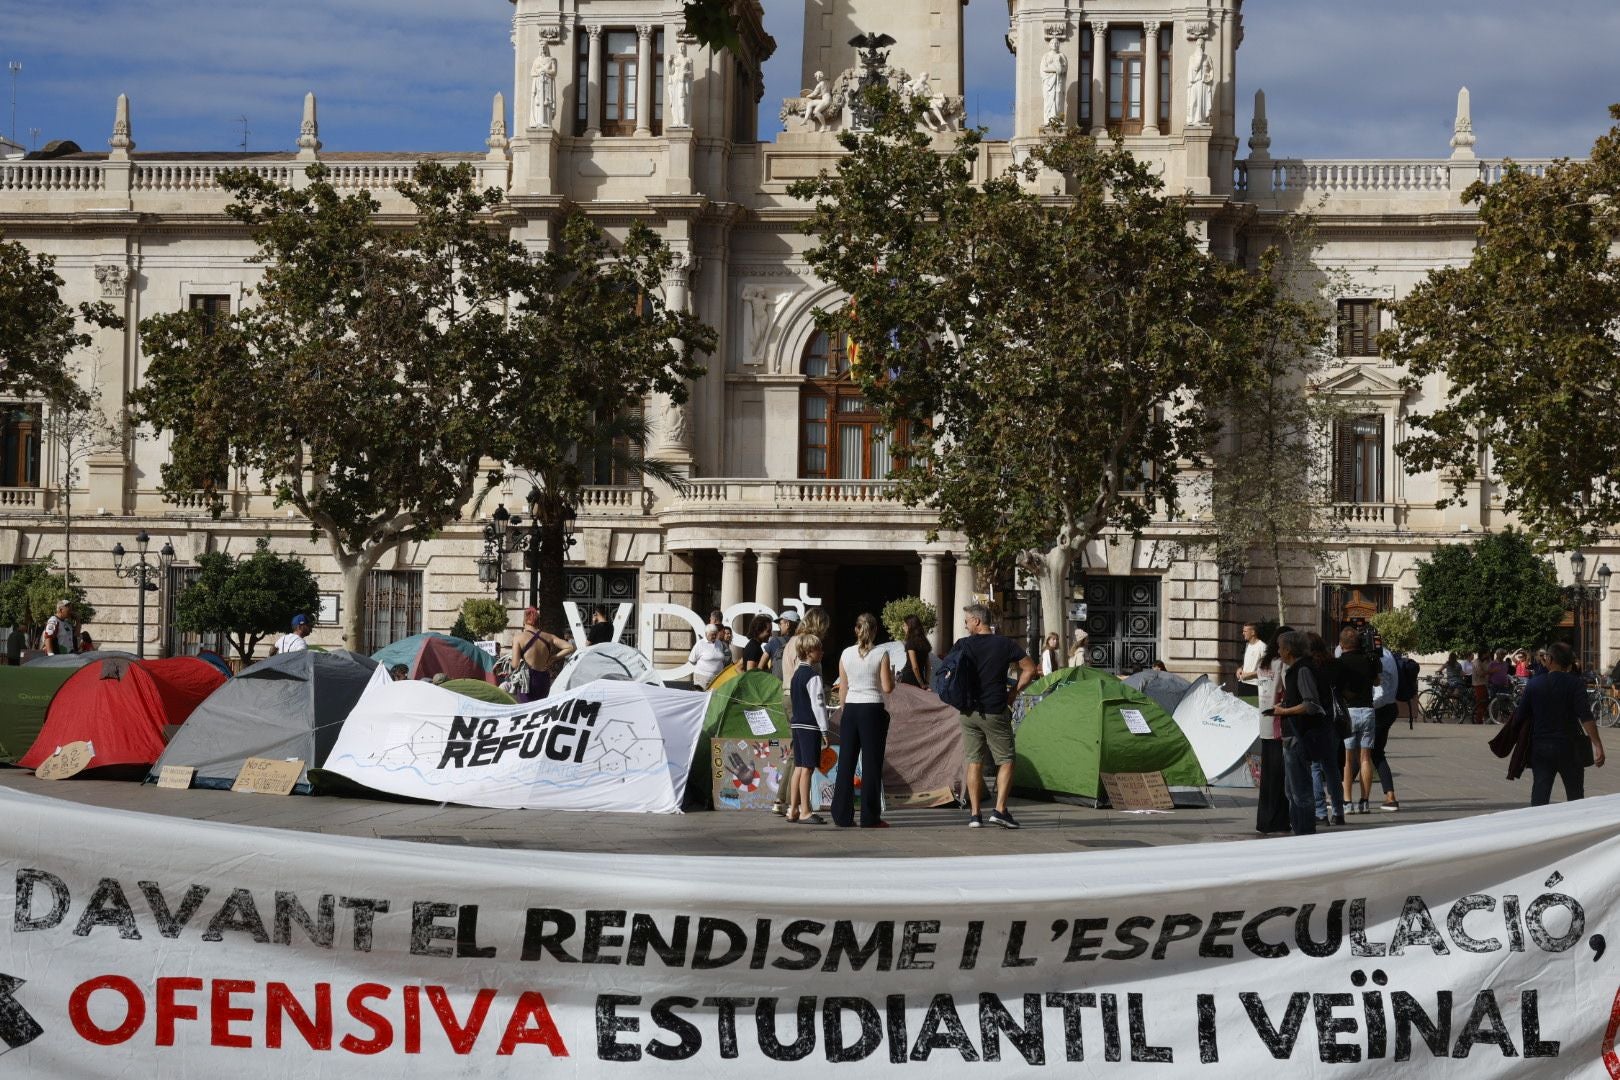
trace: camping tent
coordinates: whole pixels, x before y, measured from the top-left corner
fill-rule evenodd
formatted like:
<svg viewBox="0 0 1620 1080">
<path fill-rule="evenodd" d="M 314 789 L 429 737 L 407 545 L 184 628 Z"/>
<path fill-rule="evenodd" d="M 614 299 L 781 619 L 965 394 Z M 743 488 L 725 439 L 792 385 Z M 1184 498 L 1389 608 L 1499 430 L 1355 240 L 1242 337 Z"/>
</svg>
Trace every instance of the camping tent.
<svg viewBox="0 0 1620 1080">
<path fill-rule="evenodd" d="M 553 684 L 551 693 L 559 693 L 599 680 L 657 683 L 650 662 L 643 653 L 631 646 L 616 642 L 592 645 L 574 654 L 566 663 Z"/>
<path fill-rule="evenodd" d="M 22 768 L 37 768 L 60 746 L 83 740 L 93 744 L 92 770 L 123 766 L 149 766 L 161 756 L 171 729 L 184 723 L 198 705 L 227 680 L 215 667 L 192 656 L 148 661 L 113 656 L 84 665 L 64 682 L 50 703 L 41 732 L 19 763 Z"/>
<path fill-rule="evenodd" d="M 256 757 L 301 759 L 306 764 L 295 791 L 309 791 L 307 770 L 323 763 L 347 714 L 357 702 L 377 664 L 366 656 L 343 651 L 321 652 L 302 650 L 270 657 L 250 667 L 212 693 L 191 716 L 149 772 L 152 780 L 165 765 L 194 766 L 196 787 L 229 789 L 246 759 Z"/>
<path fill-rule="evenodd" d="M 934 807 L 958 804 L 965 770 L 958 711 L 944 703 L 933 692 L 900 683 L 886 700 L 890 721 L 884 756 L 883 789 L 887 807 Z M 840 732 L 841 709 L 833 717 L 835 735 Z"/>
<path fill-rule="evenodd" d="M 1154 669 L 1149 669 L 1129 676 L 1122 680 L 1125 685 L 1137 690 L 1151 698 L 1165 711 L 1173 714 L 1181 701 L 1193 684 L 1177 675 Z"/>
<path fill-rule="evenodd" d="M 696 747 L 684 804 L 687 809 L 712 808 L 713 792 L 707 780 L 711 771 L 711 740 L 779 740 L 785 743 L 791 739 L 783 686 L 779 679 L 765 671 L 739 672 L 720 687 L 709 692 L 702 732 Z"/>
<path fill-rule="evenodd" d="M 55 654 L 38 654 L 35 659 L 28 661 L 25 666 L 45 668 L 60 667 L 76 670 L 90 663 L 108 659 L 135 659 L 135 654 L 114 650 L 98 650 L 87 653 Z"/>
<path fill-rule="evenodd" d="M 1202 677 L 1188 689 L 1174 713 L 1174 719 L 1191 744 L 1212 787 L 1255 787 L 1260 751 L 1258 744 L 1261 718 L 1257 708 L 1224 690 L 1206 677 Z"/>
<path fill-rule="evenodd" d="M 397 641 L 373 653 L 371 658 L 387 669 L 399 663 L 406 666 L 408 680 L 429 679 L 442 672 L 449 679 L 471 678 L 494 683 L 494 658 L 471 642 L 439 633 L 422 633 Z"/>
<path fill-rule="evenodd" d="M 1205 805 L 1201 792 L 1208 782 L 1191 745 L 1174 720 L 1151 699 L 1110 676 L 1090 669 L 1076 669 L 1079 675 L 1030 709 L 1017 732 L 1014 791 L 1032 798 L 1075 799 L 1095 805 L 1104 798 L 1101 773 L 1161 773 L 1180 804 Z M 1138 715 L 1151 734 L 1135 734 L 1127 723 Z"/>
<path fill-rule="evenodd" d="M 31 665 L 0 667 L 0 763 L 9 764 L 14 762 L 29 749 L 43 726 L 48 705 L 58 690 L 74 673 L 74 668 L 66 666 Z"/>
<path fill-rule="evenodd" d="M 516 703 L 515 698 L 498 686 L 480 680 L 466 679 L 452 679 L 440 684 L 444 689 L 485 703 L 501 705 L 511 705 Z"/>
</svg>

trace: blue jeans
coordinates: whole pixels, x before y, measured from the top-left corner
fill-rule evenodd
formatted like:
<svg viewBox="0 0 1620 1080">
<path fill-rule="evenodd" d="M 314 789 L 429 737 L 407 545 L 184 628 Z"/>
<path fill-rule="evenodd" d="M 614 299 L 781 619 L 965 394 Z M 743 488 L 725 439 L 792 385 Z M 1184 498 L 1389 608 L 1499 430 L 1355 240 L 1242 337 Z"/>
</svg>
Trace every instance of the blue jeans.
<svg viewBox="0 0 1620 1080">
<path fill-rule="evenodd" d="M 1331 731 L 1321 724 L 1301 735 L 1284 739 L 1284 760 L 1291 832 L 1296 835 L 1313 835 L 1316 827 L 1315 807 L 1316 795 L 1313 785 L 1313 767 L 1320 767 L 1331 776 L 1334 766 L 1334 739 Z M 1340 792 L 1339 799 L 1342 808 L 1342 791 L 1338 783 L 1326 785 L 1331 790 Z"/>
</svg>

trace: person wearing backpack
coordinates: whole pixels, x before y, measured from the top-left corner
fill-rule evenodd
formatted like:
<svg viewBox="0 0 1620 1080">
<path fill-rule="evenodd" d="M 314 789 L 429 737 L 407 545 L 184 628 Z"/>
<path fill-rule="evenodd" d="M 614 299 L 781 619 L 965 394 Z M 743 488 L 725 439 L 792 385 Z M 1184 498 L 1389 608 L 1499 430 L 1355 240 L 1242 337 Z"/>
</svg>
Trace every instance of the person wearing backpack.
<svg viewBox="0 0 1620 1080">
<path fill-rule="evenodd" d="M 1037 676 L 1036 664 L 1017 643 L 993 631 L 989 611 L 982 603 L 964 606 L 962 626 L 967 635 L 956 642 L 949 656 L 937 666 L 937 675 L 945 675 L 943 691 L 938 680 L 935 687 L 944 702 L 958 709 L 966 763 L 966 784 L 971 810 L 969 828 L 980 828 L 986 823 L 981 810 L 984 767 L 995 767 L 997 780 L 995 807 L 987 815 L 989 823 L 1012 830 L 1021 827 L 1007 809 L 1014 768 L 1014 743 L 1009 706 Z M 1017 682 L 1010 695 L 1007 686 L 1007 669 L 1015 663 L 1018 668 Z"/>
<path fill-rule="evenodd" d="M 1392 772 L 1388 763 L 1385 751 L 1390 732 L 1396 722 L 1400 689 L 1400 667 L 1396 655 L 1384 646 L 1381 636 L 1375 634 L 1371 642 L 1379 657 L 1379 684 L 1374 690 L 1375 726 L 1372 762 L 1385 797 L 1379 808 L 1384 811 L 1399 811 L 1400 807 L 1395 791 Z"/>
</svg>

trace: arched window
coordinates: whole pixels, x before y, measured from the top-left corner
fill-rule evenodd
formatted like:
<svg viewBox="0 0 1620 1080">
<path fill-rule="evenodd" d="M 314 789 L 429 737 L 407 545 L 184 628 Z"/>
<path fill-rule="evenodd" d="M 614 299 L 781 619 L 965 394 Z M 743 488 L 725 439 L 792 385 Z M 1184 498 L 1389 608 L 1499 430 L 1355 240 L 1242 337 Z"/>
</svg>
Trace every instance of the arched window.
<svg viewBox="0 0 1620 1080">
<path fill-rule="evenodd" d="M 887 480 L 894 466 L 891 435 L 851 375 L 848 342 L 842 336 L 835 340 L 819 329 L 804 349 L 802 370 L 807 379 L 801 394 L 800 475 L 804 478 L 858 480 Z"/>
</svg>

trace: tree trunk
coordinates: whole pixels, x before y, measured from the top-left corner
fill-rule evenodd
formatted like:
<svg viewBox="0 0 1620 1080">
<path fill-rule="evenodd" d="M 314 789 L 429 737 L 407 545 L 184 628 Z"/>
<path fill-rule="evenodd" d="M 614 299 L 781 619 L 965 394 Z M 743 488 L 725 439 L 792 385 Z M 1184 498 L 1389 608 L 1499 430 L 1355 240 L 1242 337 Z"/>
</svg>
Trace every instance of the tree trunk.
<svg viewBox="0 0 1620 1080">
<path fill-rule="evenodd" d="M 1074 555 L 1073 550 L 1065 544 L 1051 549 L 1043 555 L 1039 577 L 1040 587 L 1043 637 L 1040 642 L 1030 641 L 1031 650 L 1044 649 L 1044 634 L 1055 632 L 1059 635 L 1060 651 L 1066 654 L 1071 638 L 1070 629 L 1067 622 L 1067 608 L 1069 597 L 1069 577 Z"/>
<path fill-rule="evenodd" d="M 356 555 L 339 559 L 342 579 L 341 601 L 345 619 L 345 648 L 354 652 L 363 652 L 365 617 L 366 581 L 372 562 Z"/>
<path fill-rule="evenodd" d="M 537 604 L 541 628 L 560 637 L 568 634 L 569 628 L 562 606 L 565 598 L 566 557 L 565 530 L 560 516 L 547 513 L 541 523 L 540 553 L 540 572 Z"/>
<path fill-rule="evenodd" d="M 1273 561 L 1275 576 L 1275 594 L 1278 626 L 1287 625 L 1286 604 L 1286 596 L 1283 581 L 1283 571 L 1280 552 L 1280 543 L 1274 535 L 1271 540 L 1270 551 Z"/>
</svg>

